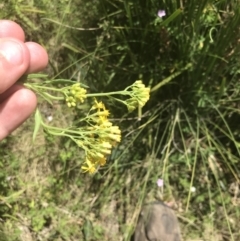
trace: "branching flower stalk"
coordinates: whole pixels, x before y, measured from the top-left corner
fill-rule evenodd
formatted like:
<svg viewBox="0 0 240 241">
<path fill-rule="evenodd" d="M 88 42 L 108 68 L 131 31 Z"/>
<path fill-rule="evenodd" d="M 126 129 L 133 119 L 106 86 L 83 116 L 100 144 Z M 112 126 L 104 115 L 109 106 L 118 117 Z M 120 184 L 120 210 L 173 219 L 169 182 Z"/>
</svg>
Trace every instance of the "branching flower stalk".
<svg viewBox="0 0 240 241">
<path fill-rule="evenodd" d="M 114 145 L 121 140 L 121 132 L 118 126 L 114 126 L 107 118 L 108 112 L 107 112 L 103 103 L 95 101 L 95 103 L 91 109 L 90 113 L 84 118 L 80 121 L 89 124 L 83 127 L 64 128 L 53 127 L 43 122 L 41 117 L 41 125 L 45 131 L 52 135 L 66 137 L 70 138 L 74 142 L 81 148 L 85 151 L 86 155 L 86 159 L 82 168 L 83 172 L 95 173 L 98 167 L 105 165 L 107 155 L 111 154 L 111 150 Z M 101 113 L 105 111 L 105 116 Z"/>
<path fill-rule="evenodd" d="M 44 98 L 51 103 L 51 100 L 65 100 L 69 107 L 75 107 L 84 102 L 84 99 L 90 97 L 108 97 L 116 95 L 121 95 L 131 97 L 124 101 L 115 97 L 114 100 L 118 101 L 127 106 L 128 110 L 132 111 L 138 107 L 143 107 L 149 99 L 150 93 L 150 88 L 145 87 L 141 80 L 137 80 L 130 86 L 123 90 L 119 91 L 103 93 L 93 93 L 87 94 L 86 88 L 81 87 L 81 84 L 72 81 L 68 81 L 69 83 L 75 83 L 70 86 L 60 88 L 45 86 L 42 84 L 32 83 L 28 83 L 30 82 L 24 84 L 27 88 L 31 89 L 40 95 Z M 61 96 L 58 95 L 56 96 L 48 93 L 50 92 L 61 93 Z M 46 82 L 48 85 L 51 82 Z M 61 83 L 63 80 L 59 80 Z M 56 84 L 57 80 L 54 81 Z M 67 80 L 63 81 L 67 82 Z"/>
<path fill-rule="evenodd" d="M 68 107 L 73 108 L 77 107 L 84 102 L 85 99 L 90 97 L 94 99 L 94 103 L 87 115 L 81 121 L 81 127 L 62 128 L 50 126 L 44 122 L 38 109 L 35 115 L 35 122 L 34 139 L 40 126 L 48 133 L 57 136 L 67 137 L 69 138 L 85 151 L 85 160 L 81 168 L 82 168 L 83 172 L 88 172 L 93 175 L 97 171 L 99 167 L 104 166 L 106 163 L 107 156 L 111 154 L 111 150 L 117 143 L 121 141 L 121 132 L 118 126 L 114 126 L 112 122 L 109 121 L 108 117 L 110 113 L 102 102 L 98 102 L 94 97 L 105 96 L 122 95 L 130 97 L 125 100 L 122 100 L 114 97 L 114 99 L 126 105 L 129 111 L 131 111 L 138 107 L 143 107 L 149 98 L 150 89 L 145 87 L 141 80 L 137 81 L 123 91 L 119 91 L 107 93 L 103 93 L 87 94 L 87 90 L 78 83 L 65 80 L 58 80 L 65 83 L 73 82 L 69 85 L 61 88 L 51 87 L 35 83 L 27 83 L 23 84 L 28 88 L 31 89 L 51 103 L 52 100 L 61 100 L 65 101 Z M 52 94 L 56 92 L 56 96 Z"/>
</svg>

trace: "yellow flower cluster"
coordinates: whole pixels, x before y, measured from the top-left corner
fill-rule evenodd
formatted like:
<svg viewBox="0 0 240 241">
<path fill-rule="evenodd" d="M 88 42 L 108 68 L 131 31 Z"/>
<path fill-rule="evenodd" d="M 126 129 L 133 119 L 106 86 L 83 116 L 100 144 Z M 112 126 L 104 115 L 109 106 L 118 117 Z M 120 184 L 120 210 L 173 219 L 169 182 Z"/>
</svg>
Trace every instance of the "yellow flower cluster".
<svg viewBox="0 0 240 241">
<path fill-rule="evenodd" d="M 96 112 L 88 116 L 89 121 L 88 122 L 92 124 L 88 129 L 90 135 L 88 139 L 88 144 L 89 148 L 86 150 L 85 148 L 86 154 L 86 159 L 82 168 L 83 172 L 88 172 L 93 175 L 97 170 L 99 166 L 104 166 L 106 163 L 106 156 L 111 154 L 111 149 L 116 143 L 121 141 L 121 132 L 118 126 L 113 126 L 111 122 L 108 120 L 109 112 L 105 107 L 105 105 L 101 102 L 97 102 L 95 99 L 95 102 L 91 109 Z"/>
<path fill-rule="evenodd" d="M 129 111 L 132 111 L 139 106 L 142 107 L 144 106 L 149 99 L 150 97 L 150 88 L 145 87 L 141 80 L 136 80 L 133 85 L 129 87 L 132 89 L 131 98 L 127 100 L 126 99 L 127 106 Z"/>
<path fill-rule="evenodd" d="M 67 95 L 66 100 L 68 107 L 74 107 L 79 103 L 83 103 L 85 98 L 86 98 L 86 89 L 82 88 L 80 85 L 80 83 L 75 83 L 77 84 L 74 84 L 67 90 L 66 95 Z"/>
</svg>

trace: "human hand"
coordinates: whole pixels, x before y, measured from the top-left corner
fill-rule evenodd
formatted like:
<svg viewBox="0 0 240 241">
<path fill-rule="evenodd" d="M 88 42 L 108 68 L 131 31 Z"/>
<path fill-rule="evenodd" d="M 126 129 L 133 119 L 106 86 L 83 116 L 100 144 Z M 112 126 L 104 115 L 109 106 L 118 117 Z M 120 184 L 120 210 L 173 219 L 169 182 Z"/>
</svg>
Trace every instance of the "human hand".
<svg viewBox="0 0 240 241">
<path fill-rule="evenodd" d="M 7 20 L 0 20 L 0 141 L 8 135 L 27 119 L 35 109 L 37 104 L 37 99 L 34 93 L 20 84 L 16 83 L 22 75 L 40 71 L 45 68 L 48 62 L 48 55 L 44 48 L 38 44 L 33 42 L 24 42 L 25 38 L 24 32 L 20 26 L 14 22 Z"/>
</svg>

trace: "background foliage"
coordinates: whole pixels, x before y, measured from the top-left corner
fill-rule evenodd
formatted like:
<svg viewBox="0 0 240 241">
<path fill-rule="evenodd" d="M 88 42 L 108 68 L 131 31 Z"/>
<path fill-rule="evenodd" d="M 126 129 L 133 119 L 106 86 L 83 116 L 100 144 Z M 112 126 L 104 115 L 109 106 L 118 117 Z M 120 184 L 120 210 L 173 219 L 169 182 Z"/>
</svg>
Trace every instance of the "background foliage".
<svg viewBox="0 0 240 241">
<path fill-rule="evenodd" d="M 50 61 L 47 71 L 50 78 L 68 78 L 79 80 L 88 85 L 93 92 L 109 91 L 122 89 L 131 84 L 137 79 L 142 79 L 146 85 L 152 87 L 151 99 L 144 109 L 141 121 L 137 121 L 137 113 L 128 114 L 126 109 L 105 100 L 112 113 L 111 118 L 123 129 L 123 142 L 114 150 L 106 168 L 101 169 L 94 177 L 82 174 L 80 170 L 83 155 L 76 146 L 64 139 L 56 139 L 41 132 L 36 142 L 32 143 L 33 122 L 31 119 L 11 136 L 0 144 L 0 202 L 1 231 L 0 240 L 130 240 L 135 226 L 141 205 L 160 198 L 167 202 L 173 203 L 181 223 L 184 240 L 239 240 L 239 140 L 239 30 L 240 22 L 239 1 L 213 0 L 134 1 L 126 0 L 107 1 L 63 0 L 59 1 L 33 0 L 23 1 L 12 0 L 0 5 L 0 16 L 17 22 L 26 30 L 27 40 L 39 42 L 48 50 Z M 70 124 L 72 120 L 62 103 L 56 103 L 51 107 L 39 100 L 40 109 L 46 117 L 53 116 L 52 124 L 61 126 Z M 164 189 L 161 193 L 156 184 L 158 178 L 164 179 Z M 159 9 L 165 10 L 167 15 L 162 20 L 156 15 Z M 81 114 L 76 113 L 75 120 Z"/>
</svg>

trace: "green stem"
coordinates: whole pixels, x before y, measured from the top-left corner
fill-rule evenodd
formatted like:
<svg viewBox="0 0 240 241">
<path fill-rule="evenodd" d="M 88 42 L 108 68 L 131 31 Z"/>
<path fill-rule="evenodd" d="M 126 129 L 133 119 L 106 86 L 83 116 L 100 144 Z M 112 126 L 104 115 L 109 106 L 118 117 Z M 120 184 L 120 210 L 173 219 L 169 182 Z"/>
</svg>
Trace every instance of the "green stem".
<svg viewBox="0 0 240 241">
<path fill-rule="evenodd" d="M 57 131 L 53 133 L 56 133 L 56 135 L 61 135 L 66 136 L 68 134 L 75 134 L 79 139 L 79 136 L 83 136 L 85 134 L 92 134 L 96 133 L 96 130 L 83 131 L 79 127 L 77 131 L 66 129 L 50 126 L 46 124 L 42 121 L 41 123 L 43 127 L 44 128 L 49 131 Z"/>
<path fill-rule="evenodd" d="M 44 94 L 42 94 L 54 100 L 64 100 L 64 97 L 58 97 L 51 95 L 48 93 L 44 92 Z"/>
<path fill-rule="evenodd" d="M 102 93 L 100 93 L 86 94 L 87 97 L 91 97 L 102 96 L 117 95 L 130 95 L 129 92 L 123 91 L 118 91 L 114 92 Z"/>
<path fill-rule="evenodd" d="M 121 100 L 114 97 L 112 97 L 114 100 L 119 102 L 125 105 L 127 105 L 126 102 Z"/>
<path fill-rule="evenodd" d="M 31 89 L 38 90 L 39 89 L 50 90 L 58 92 L 62 92 L 62 89 L 60 89 L 48 87 L 36 85 L 34 84 L 24 83 L 24 87 L 25 86 Z"/>
</svg>

